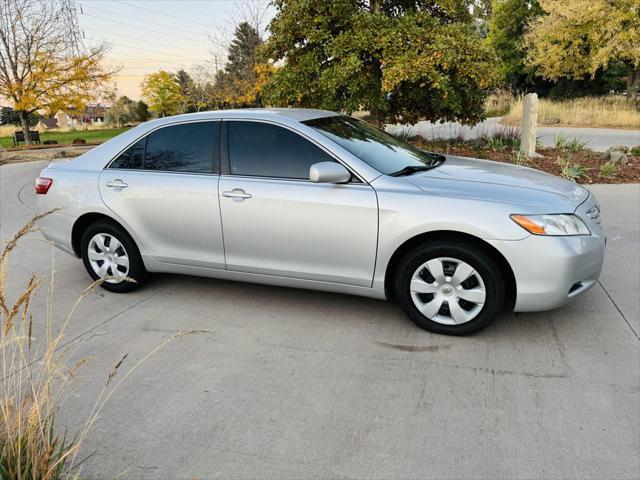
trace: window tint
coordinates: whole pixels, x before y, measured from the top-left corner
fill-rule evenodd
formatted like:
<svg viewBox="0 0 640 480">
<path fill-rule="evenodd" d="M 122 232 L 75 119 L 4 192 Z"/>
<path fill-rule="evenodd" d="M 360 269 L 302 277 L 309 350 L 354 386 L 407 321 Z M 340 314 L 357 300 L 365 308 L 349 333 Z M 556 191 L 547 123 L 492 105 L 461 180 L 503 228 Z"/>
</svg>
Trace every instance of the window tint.
<svg viewBox="0 0 640 480">
<path fill-rule="evenodd" d="M 309 167 L 317 162 L 328 161 L 335 161 L 332 157 L 316 146 L 296 133 L 284 128 L 264 123 L 230 121 L 228 125 L 229 159 L 231 174 L 238 175 L 273 177 L 299 179 L 309 179 Z"/>
<path fill-rule="evenodd" d="M 108 168 L 129 169 L 143 169 L 143 160 L 145 143 L 146 139 L 142 139 L 130 147 L 118 156 L 111 164 Z"/>
<path fill-rule="evenodd" d="M 126 169 L 144 169 L 162 171 L 171 171 L 195 173 L 212 173 L 218 168 L 214 163 L 214 150 L 218 145 L 220 122 L 199 122 L 172 126 L 159 129 L 137 142 L 122 153 L 110 164 L 109 168 Z"/>
<path fill-rule="evenodd" d="M 147 140 L 145 159 L 145 169 L 165 171 L 174 171 L 200 173 L 211 173 L 213 169 L 213 157 L 214 131 L 220 122 L 203 122 L 178 125 L 162 128 L 150 134 Z"/>
</svg>

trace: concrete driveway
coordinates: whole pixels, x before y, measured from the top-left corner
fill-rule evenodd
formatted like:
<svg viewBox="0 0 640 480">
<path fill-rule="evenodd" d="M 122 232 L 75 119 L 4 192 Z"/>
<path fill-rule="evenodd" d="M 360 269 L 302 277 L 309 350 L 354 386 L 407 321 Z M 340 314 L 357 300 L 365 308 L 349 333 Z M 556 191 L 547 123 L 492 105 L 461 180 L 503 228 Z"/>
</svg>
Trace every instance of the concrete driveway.
<svg viewBox="0 0 640 480">
<path fill-rule="evenodd" d="M 638 478 L 640 471 L 640 226 L 640 185 L 591 186 L 601 201 L 609 245 L 601 284 L 561 310 L 537 314 L 505 314 L 483 333 L 469 338 L 442 337 L 419 330 L 392 303 L 348 296 L 169 275 L 156 276 L 147 287 L 126 296 L 96 290 L 83 301 L 65 336 L 76 358 L 89 358 L 57 419 L 73 429 L 85 419 L 114 364 L 127 352 L 124 370 L 181 329 L 201 332 L 174 340 L 135 371 L 112 397 L 92 429 L 83 450 L 82 478 L 233 478 L 289 479 L 316 478 Z M 34 233 L 22 244 L 11 261 L 11 290 L 16 294 L 31 272 L 47 276 L 55 268 L 54 316 L 58 324 L 89 282 L 81 262 L 54 249 Z M 29 218 L 35 201 L 31 183 L 43 163 L 26 163 L 0 167 L 0 237 L 5 239 Z M 42 312 L 47 298 L 43 289 L 33 305 L 34 312 Z M 41 339 L 40 326 L 33 335 Z"/>
<path fill-rule="evenodd" d="M 566 127 L 545 127 L 539 126 L 537 130 L 537 137 L 540 144 L 544 146 L 554 146 L 556 135 L 562 134 L 569 141 L 575 138 L 586 143 L 586 147 L 595 151 L 605 151 L 615 145 L 624 145 L 630 147 L 640 145 L 640 129 L 633 130 L 617 129 Z M 490 134 L 497 129 L 506 128 L 498 123 L 501 118 L 495 117 L 486 120 L 472 127 L 462 125 L 456 122 L 436 123 L 421 121 L 413 126 L 392 125 L 387 128 L 393 133 L 409 128 L 413 134 L 420 135 L 429 140 L 436 139 L 449 139 L 463 136 L 466 140 L 479 138 Z"/>
</svg>

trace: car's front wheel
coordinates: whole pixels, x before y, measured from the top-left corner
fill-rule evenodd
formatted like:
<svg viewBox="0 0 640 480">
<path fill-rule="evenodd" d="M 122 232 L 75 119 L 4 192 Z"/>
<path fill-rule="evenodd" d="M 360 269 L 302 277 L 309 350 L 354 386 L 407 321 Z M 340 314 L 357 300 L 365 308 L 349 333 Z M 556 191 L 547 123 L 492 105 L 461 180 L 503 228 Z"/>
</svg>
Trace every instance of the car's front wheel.
<svg viewBox="0 0 640 480">
<path fill-rule="evenodd" d="M 395 297 L 405 312 L 418 326 L 433 332 L 452 335 L 470 335 L 488 326 L 501 311 L 505 300 L 505 286 L 498 267 L 493 258 L 482 249 L 461 243 L 437 241 L 420 247 L 408 253 L 401 261 L 396 271 L 395 286 Z"/>
<path fill-rule="evenodd" d="M 99 221 L 89 226 L 83 234 L 81 241 L 82 259 L 86 269 L 94 280 L 104 280 L 100 285 L 107 290 L 122 293 L 131 291 L 138 287 L 148 276 L 136 244 L 123 228 L 116 224 L 108 221 Z"/>
</svg>

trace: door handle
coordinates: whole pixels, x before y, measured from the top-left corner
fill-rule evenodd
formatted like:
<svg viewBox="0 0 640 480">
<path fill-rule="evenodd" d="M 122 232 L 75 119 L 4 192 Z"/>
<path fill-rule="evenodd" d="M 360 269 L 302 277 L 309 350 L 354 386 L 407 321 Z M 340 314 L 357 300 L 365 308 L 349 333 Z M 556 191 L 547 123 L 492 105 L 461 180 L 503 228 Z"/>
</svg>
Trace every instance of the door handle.
<svg viewBox="0 0 640 480">
<path fill-rule="evenodd" d="M 128 184 L 120 179 L 114 179 L 116 180 L 106 182 L 105 186 L 112 188 L 127 188 Z"/>
<path fill-rule="evenodd" d="M 252 195 L 245 192 L 244 190 L 240 189 L 234 189 L 230 191 L 223 191 L 222 194 L 224 197 L 242 199 L 247 199 L 252 197 Z"/>
</svg>

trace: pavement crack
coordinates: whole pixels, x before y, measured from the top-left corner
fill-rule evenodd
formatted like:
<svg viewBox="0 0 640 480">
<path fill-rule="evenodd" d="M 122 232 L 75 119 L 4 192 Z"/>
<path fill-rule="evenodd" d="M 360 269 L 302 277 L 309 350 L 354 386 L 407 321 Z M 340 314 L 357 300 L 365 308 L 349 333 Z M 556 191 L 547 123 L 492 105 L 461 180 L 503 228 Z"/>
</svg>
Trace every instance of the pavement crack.
<svg viewBox="0 0 640 480">
<path fill-rule="evenodd" d="M 638 341 L 640 341 L 640 337 L 638 333 L 634 329 L 627 319 L 623 312 L 621 310 L 611 296 L 600 280 L 598 280 L 598 283 L 601 287 L 616 309 L 619 313 L 620 315 L 633 333 Z"/>
</svg>

